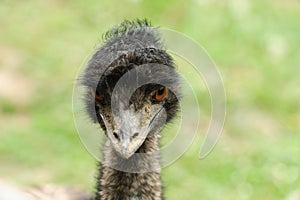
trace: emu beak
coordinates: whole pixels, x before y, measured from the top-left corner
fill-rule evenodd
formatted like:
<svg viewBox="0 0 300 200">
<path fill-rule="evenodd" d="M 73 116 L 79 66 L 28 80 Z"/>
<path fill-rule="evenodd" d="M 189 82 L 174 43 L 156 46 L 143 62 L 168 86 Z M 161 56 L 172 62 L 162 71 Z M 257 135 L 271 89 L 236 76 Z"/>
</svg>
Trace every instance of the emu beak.
<svg viewBox="0 0 300 200">
<path fill-rule="evenodd" d="M 107 127 L 107 135 L 113 148 L 122 158 L 127 159 L 131 157 L 138 149 L 144 142 L 150 131 L 154 121 L 159 121 L 155 120 L 163 108 L 161 107 L 152 113 L 146 113 L 136 112 L 132 109 L 123 110 L 119 110 L 118 115 L 114 115 L 114 129 L 110 130 L 107 123 L 103 116 L 102 117 L 106 127 Z"/>
<path fill-rule="evenodd" d="M 127 134 L 121 131 L 118 134 L 116 130 L 111 138 L 110 136 L 110 140 L 113 144 L 114 149 L 117 151 L 122 158 L 127 159 L 131 157 L 143 143 L 145 141 L 147 134 L 141 134 L 140 136 L 138 132 L 131 134 L 129 133 Z"/>
</svg>

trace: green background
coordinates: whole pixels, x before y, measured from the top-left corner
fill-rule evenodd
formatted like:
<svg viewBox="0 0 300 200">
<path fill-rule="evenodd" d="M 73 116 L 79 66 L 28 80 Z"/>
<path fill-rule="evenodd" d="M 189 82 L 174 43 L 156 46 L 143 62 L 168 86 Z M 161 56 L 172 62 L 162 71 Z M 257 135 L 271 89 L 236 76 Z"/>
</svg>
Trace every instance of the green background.
<svg viewBox="0 0 300 200">
<path fill-rule="evenodd" d="M 194 39 L 206 49 L 218 67 L 223 79 L 227 97 L 227 115 L 223 133 L 216 147 L 210 155 L 202 161 L 198 159 L 199 148 L 210 119 L 210 101 L 206 89 L 201 89 L 198 94 L 202 118 L 199 136 L 186 153 L 176 162 L 163 170 L 166 199 L 284 199 L 288 200 L 300 198 L 300 68 L 300 2 L 296 0 L 243 0 L 239 1 L 217 0 L 184 0 L 173 1 L 169 0 L 80 1 L 76 0 L 30 0 L 26 1 L 2 0 L 0 6 L 0 178 L 22 188 L 44 185 L 50 183 L 80 186 L 93 192 L 96 170 L 96 161 L 83 147 L 75 129 L 72 114 L 72 87 L 78 71 L 81 65 L 97 45 L 101 44 L 103 32 L 125 19 L 146 18 L 150 19 L 153 25 L 177 30 Z"/>
</svg>

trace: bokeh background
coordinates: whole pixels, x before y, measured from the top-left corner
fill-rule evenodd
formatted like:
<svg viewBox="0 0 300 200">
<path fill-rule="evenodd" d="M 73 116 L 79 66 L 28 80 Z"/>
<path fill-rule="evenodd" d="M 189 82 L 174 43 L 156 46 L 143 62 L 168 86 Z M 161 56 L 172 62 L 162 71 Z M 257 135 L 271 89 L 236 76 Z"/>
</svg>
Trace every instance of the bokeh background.
<svg viewBox="0 0 300 200">
<path fill-rule="evenodd" d="M 163 170 L 163 177 L 166 197 L 173 200 L 192 199 L 276 199 L 296 200 L 300 198 L 300 98 L 300 0 L 239 0 L 163 0 L 86 1 L 74 0 L 29 0 L 25 1 L 9 0 L 2 0 L 0 4 L 0 179 L 16 185 L 21 188 L 44 185 L 49 183 L 78 186 L 93 192 L 96 172 L 96 161 L 84 148 L 76 132 L 72 114 L 72 87 L 78 70 L 87 57 L 102 42 L 102 34 L 111 27 L 125 19 L 146 18 L 150 19 L 153 25 L 177 30 L 194 39 L 205 48 L 215 62 L 223 78 L 227 96 L 227 116 L 223 133 L 216 147 L 208 157 L 202 160 L 198 159 L 199 148 L 210 118 L 210 104 L 205 89 L 199 91 L 202 120 L 198 138 L 185 154 L 176 162 Z"/>
</svg>

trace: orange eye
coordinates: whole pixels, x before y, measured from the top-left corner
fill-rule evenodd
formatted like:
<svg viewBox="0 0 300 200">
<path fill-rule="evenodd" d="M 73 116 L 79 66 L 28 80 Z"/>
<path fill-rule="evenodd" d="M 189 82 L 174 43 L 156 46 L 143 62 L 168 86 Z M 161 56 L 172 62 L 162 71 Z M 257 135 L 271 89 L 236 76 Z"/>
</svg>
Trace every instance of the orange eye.
<svg viewBox="0 0 300 200">
<path fill-rule="evenodd" d="M 161 100 L 166 96 L 168 92 L 168 88 L 166 87 L 161 87 L 160 89 L 156 90 L 155 95 L 155 99 L 157 100 Z"/>
<path fill-rule="evenodd" d="M 103 100 L 103 95 L 99 95 L 101 94 L 97 95 L 96 93 L 95 98 L 96 100 L 101 101 Z"/>
<path fill-rule="evenodd" d="M 92 89 L 91 92 L 91 93 L 94 98 L 99 101 L 102 101 L 103 99 L 103 95 L 101 95 L 96 91 L 95 93 Z"/>
</svg>

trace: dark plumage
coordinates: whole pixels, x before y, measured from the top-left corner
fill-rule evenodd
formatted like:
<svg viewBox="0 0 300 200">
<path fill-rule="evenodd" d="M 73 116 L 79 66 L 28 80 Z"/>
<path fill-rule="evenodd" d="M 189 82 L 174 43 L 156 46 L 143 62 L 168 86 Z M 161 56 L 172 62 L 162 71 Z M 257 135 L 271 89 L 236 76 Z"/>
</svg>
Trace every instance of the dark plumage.
<svg viewBox="0 0 300 200">
<path fill-rule="evenodd" d="M 99 166 L 99 171 L 96 200 L 105 199 L 110 200 L 155 199 L 163 199 L 162 186 L 160 177 L 159 146 L 160 131 L 164 124 L 173 118 L 177 112 L 178 100 L 175 94 L 178 94 L 179 79 L 175 70 L 172 57 L 165 51 L 159 35 L 156 28 L 151 27 L 147 20 L 137 20 L 132 22 L 126 21 L 108 31 L 104 36 L 105 42 L 94 54 L 90 60 L 84 74 L 82 84 L 87 88 L 86 99 L 86 106 L 88 114 L 93 121 L 100 124 L 107 137 L 103 152 L 103 161 Z"/>
</svg>

